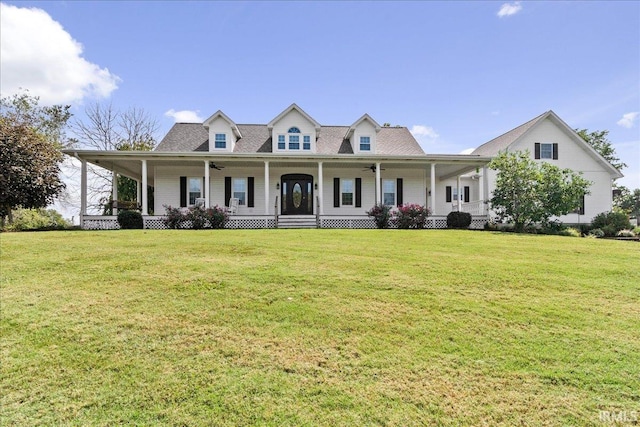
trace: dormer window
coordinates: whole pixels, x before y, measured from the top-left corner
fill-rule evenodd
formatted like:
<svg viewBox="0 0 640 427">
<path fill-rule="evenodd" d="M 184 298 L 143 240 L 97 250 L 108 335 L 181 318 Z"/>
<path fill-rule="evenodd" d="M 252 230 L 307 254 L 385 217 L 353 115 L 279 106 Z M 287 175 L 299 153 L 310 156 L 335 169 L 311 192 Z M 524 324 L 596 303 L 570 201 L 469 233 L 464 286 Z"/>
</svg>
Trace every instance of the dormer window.
<svg viewBox="0 0 640 427">
<path fill-rule="evenodd" d="M 299 150 L 300 146 L 299 139 L 299 135 L 289 135 L 289 150 Z"/>
<path fill-rule="evenodd" d="M 278 135 L 278 149 L 281 150 L 285 150 L 286 147 L 285 142 L 285 135 Z"/>
<path fill-rule="evenodd" d="M 360 145 L 359 150 L 362 151 L 371 151 L 371 148 L 370 137 L 366 136 L 361 136 L 360 139 Z"/>
<path fill-rule="evenodd" d="M 216 133 L 215 135 L 215 139 L 214 146 L 216 149 L 226 149 L 226 134 L 222 133 Z"/>
<path fill-rule="evenodd" d="M 297 127 L 291 127 L 290 129 L 289 127 L 288 133 L 299 133 L 297 134 L 301 133 L 300 129 Z"/>
<path fill-rule="evenodd" d="M 310 136 L 306 135 L 304 136 L 303 137 L 303 150 L 310 150 L 311 148 Z"/>
</svg>

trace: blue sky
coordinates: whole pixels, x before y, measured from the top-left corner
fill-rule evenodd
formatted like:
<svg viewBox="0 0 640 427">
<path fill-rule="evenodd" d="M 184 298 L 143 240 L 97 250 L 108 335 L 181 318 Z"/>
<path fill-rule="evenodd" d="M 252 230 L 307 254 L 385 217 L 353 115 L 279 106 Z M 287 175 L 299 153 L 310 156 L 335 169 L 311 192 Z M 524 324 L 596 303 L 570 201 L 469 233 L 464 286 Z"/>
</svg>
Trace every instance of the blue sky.
<svg viewBox="0 0 640 427">
<path fill-rule="evenodd" d="M 23 86 L 48 103 L 70 103 L 76 116 L 82 117 L 84 106 L 94 101 L 111 102 L 117 108 L 140 107 L 159 120 L 161 138 L 176 120 L 206 118 L 220 108 L 237 123 L 266 123 L 294 102 L 323 125 L 350 124 L 366 112 L 380 123 L 408 126 L 428 153 L 457 153 L 479 145 L 552 108 L 571 128 L 607 129 L 618 154 L 629 166 L 621 183 L 634 189 L 640 186 L 640 2 L 526 2 L 75 2 L 7 2 L 3 2 L 2 19 L 1 91 L 4 96 Z"/>
</svg>

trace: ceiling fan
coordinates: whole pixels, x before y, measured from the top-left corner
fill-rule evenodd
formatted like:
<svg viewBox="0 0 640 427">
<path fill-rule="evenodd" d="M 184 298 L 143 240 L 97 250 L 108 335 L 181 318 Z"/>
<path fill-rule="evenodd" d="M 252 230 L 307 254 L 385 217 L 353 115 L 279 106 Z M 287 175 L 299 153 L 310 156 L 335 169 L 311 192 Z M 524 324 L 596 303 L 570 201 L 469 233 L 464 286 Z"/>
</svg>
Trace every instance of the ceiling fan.
<svg viewBox="0 0 640 427">
<path fill-rule="evenodd" d="M 220 166 L 213 163 L 210 163 L 209 165 L 211 169 L 219 170 L 219 171 L 225 168 L 223 167 L 225 166 Z"/>
<path fill-rule="evenodd" d="M 364 171 L 369 170 L 374 173 L 376 172 L 376 166 L 375 164 L 371 164 L 373 165 L 367 167 L 363 169 Z M 385 168 L 381 168 L 381 170 L 385 170 Z"/>
</svg>

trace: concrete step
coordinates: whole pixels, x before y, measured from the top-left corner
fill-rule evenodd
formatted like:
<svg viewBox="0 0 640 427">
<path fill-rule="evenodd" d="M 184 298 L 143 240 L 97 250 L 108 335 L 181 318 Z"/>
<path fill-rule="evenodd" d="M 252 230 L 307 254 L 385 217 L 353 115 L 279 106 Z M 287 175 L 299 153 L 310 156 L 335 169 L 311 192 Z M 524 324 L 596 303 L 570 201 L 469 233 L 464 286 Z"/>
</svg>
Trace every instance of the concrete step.
<svg viewBox="0 0 640 427">
<path fill-rule="evenodd" d="M 278 228 L 317 228 L 316 217 L 312 215 L 282 215 L 278 217 Z"/>
</svg>

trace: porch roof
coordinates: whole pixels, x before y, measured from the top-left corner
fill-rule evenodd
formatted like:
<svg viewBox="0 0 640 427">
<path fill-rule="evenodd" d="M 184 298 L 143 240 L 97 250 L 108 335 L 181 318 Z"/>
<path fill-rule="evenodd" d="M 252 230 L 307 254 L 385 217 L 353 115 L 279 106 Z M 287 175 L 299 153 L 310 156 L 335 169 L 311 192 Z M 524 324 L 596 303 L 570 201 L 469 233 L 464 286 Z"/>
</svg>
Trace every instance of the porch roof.
<svg viewBox="0 0 640 427">
<path fill-rule="evenodd" d="M 427 169 L 432 164 L 436 164 L 436 175 L 439 180 L 446 179 L 469 172 L 490 162 L 492 157 L 475 155 L 439 154 L 398 156 L 394 155 L 366 155 L 316 154 L 288 156 L 276 153 L 220 153 L 198 152 L 119 151 L 83 150 L 67 149 L 62 153 L 97 166 L 137 180 L 141 179 L 141 161 L 146 159 L 149 185 L 153 185 L 153 166 L 165 165 L 180 166 L 193 166 L 208 160 L 219 166 L 231 167 L 236 166 L 262 167 L 267 160 L 274 167 L 281 166 L 296 167 L 316 165 L 321 161 L 325 167 L 364 168 L 380 162 L 382 167 L 404 169 Z"/>
</svg>

